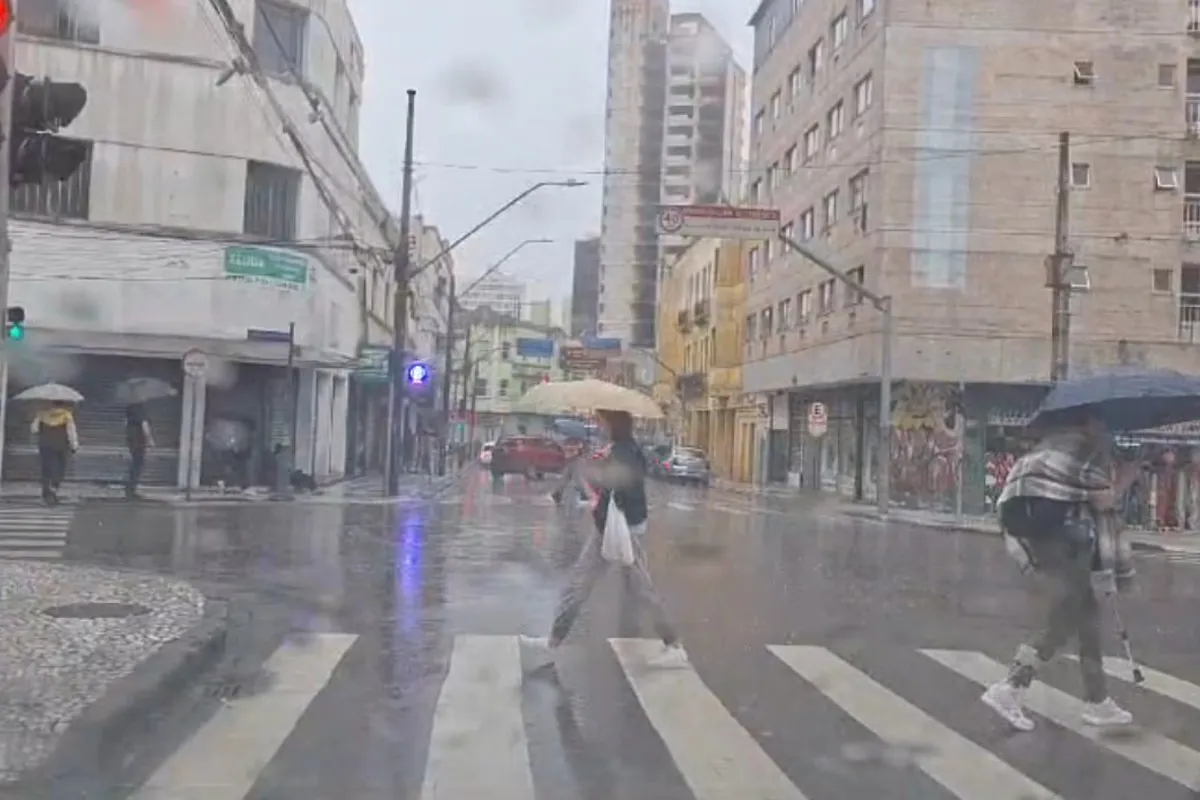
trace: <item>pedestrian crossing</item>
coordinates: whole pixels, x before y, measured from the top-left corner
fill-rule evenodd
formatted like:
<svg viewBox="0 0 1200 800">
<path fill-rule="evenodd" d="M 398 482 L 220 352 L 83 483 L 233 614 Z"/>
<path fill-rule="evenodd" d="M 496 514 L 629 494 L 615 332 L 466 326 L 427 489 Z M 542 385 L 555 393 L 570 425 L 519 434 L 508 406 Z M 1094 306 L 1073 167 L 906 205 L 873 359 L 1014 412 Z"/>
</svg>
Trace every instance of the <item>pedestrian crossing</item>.
<svg viewBox="0 0 1200 800">
<path fill-rule="evenodd" d="M 29 502 L 28 503 L 0 505 L 0 559 L 55 560 L 62 558 L 68 539 L 69 529 L 75 510 L 66 506 L 47 507 L 41 503 Z"/>
<path fill-rule="evenodd" d="M 1028 692 L 1025 704 L 1040 726 L 1034 732 L 1013 734 L 978 699 L 984 687 L 1006 676 L 1007 666 L 980 651 L 904 648 L 925 685 L 923 690 L 856 650 L 850 653 L 806 644 L 770 644 L 749 655 L 773 663 L 787 684 L 767 704 L 790 708 L 789 719 L 769 731 L 754 723 L 725 676 L 738 668 L 707 663 L 663 668 L 653 662 L 662 645 L 649 639 L 611 639 L 602 644 L 633 699 L 632 705 L 601 697 L 606 713 L 580 711 L 580 716 L 610 716 L 618 705 L 617 726 L 631 732 L 646 722 L 667 757 L 661 767 L 664 783 L 619 796 L 728 800 L 735 797 L 769 800 L 862 800 L 879 797 L 878 788 L 849 790 L 858 773 L 884 769 L 889 797 L 1039 800 L 1151 797 L 1161 800 L 1191 798 L 1200 786 L 1200 685 L 1148 668 L 1145 682 L 1134 686 L 1127 663 L 1113 658 L 1104 663 L 1118 694 L 1142 725 L 1116 731 L 1089 727 L 1081 721 L 1083 702 L 1054 685 L 1063 676 L 1050 674 Z M 543 785 L 545 762 L 536 758 L 538 728 L 529 721 L 530 661 L 517 636 L 454 636 L 432 710 L 423 774 L 412 779 L 419 800 L 489 797 L 507 800 L 594 796 Z M 274 795 L 259 779 L 307 713 L 313 726 L 321 723 L 311 708 L 358 637 L 347 634 L 318 634 L 280 647 L 265 665 L 271 679 L 263 692 L 229 701 L 158 768 L 132 800 L 163 800 L 189 797 L 228 800 Z M 812 751 L 814 741 L 820 750 L 842 754 L 847 782 L 837 787 L 812 770 L 825 756 Z M 787 727 L 821 726 L 806 748 L 786 751 Z M 880 754 L 876 765 L 851 757 L 851 747 Z M 423 745 L 399 740 L 395 746 L 425 751 Z M 664 788 L 672 779 L 682 787 L 675 792 Z M 862 733 L 839 743 L 848 730 Z M 844 720 L 833 725 L 829 709 Z M 948 719 L 950 703 L 961 710 Z M 278 772 L 296 772 L 295 762 Z"/>
</svg>

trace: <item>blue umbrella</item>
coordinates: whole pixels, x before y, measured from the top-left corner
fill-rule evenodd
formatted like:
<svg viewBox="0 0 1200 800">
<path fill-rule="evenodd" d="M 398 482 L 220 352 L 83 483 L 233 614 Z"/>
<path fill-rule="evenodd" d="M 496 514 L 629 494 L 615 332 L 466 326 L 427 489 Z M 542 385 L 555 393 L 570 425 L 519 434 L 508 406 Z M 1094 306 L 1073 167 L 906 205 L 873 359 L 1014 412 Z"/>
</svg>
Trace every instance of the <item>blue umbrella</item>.
<svg viewBox="0 0 1200 800">
<path fill-rule="evenodd" d="M 1067 380 L 1056 384 L 1044 400 L 1030 423 L 1031 427 L 1051 426 L 1069 413 L 1085 410 L 1098 416 L 1113 431 L 1136 431 L 1200 419 L 1200 378 L 1168 370 L 1116 370 L 1110 372 Z"/>
</svg>

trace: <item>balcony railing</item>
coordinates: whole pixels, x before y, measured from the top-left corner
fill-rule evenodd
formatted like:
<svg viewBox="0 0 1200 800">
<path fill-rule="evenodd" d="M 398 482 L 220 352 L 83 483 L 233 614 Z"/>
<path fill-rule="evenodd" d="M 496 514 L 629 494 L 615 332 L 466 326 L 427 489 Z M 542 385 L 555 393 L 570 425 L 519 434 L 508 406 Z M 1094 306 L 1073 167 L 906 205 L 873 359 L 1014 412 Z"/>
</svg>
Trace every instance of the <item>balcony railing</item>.
<svg viewBox="0 0 1200 800">
<path fill-rule="evenodd" d="M 1200 343 L 1200 294 L 1192 293 L 1180 293 L 1178 304 L 1179 323 L 1178 328 L 1178 334 L 1180 341 L 1191 343 Z"/>
<path fill-rule="evenodd" d="M 1185 237 L 1191 241 L 1200 241 L 1200 193 L 1185 193 L 1183 217 Z"/>
</svg>

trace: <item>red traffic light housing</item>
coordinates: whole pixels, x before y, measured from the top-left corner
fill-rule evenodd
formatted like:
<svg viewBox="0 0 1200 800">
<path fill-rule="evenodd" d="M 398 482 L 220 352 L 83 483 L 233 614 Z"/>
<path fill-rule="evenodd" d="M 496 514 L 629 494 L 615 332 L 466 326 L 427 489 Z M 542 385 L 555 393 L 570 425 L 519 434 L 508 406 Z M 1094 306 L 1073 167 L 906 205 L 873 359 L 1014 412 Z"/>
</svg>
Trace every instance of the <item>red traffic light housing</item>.
<svg viewBox="0 0 1200 800">
<path fill-rule="evenodd" d="M 59 83 L 48 79 L 37 79 L 17 72 L 13 81 L 13 128 L 10 140 L 10 183 L 15 186 L 45 180 L 64 181 L 73 175 L 88 158 L 90 151 L 89 143 L 56 135 L 58 131 L 75 120 L 86 106 L 88 97 L 86 89 L 78 83 Z"/>
</svg>

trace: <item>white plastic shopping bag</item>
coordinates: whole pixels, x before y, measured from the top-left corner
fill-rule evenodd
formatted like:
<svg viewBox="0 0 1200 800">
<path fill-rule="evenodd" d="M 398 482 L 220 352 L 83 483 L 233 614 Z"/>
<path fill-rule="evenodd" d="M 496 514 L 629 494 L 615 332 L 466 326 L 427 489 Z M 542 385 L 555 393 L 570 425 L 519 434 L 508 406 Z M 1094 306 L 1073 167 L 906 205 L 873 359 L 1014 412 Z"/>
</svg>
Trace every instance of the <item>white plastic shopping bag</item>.
<svg viewBox="0 0 1200 800">
<path fill-rule="evenodd" d="M 627 566 L 633 565 L 635 559 L 631 531 L 624 513 L 617 506 L 610 495 L 601 547 L 601 555 L 607 561 Z"/>
</svg>

